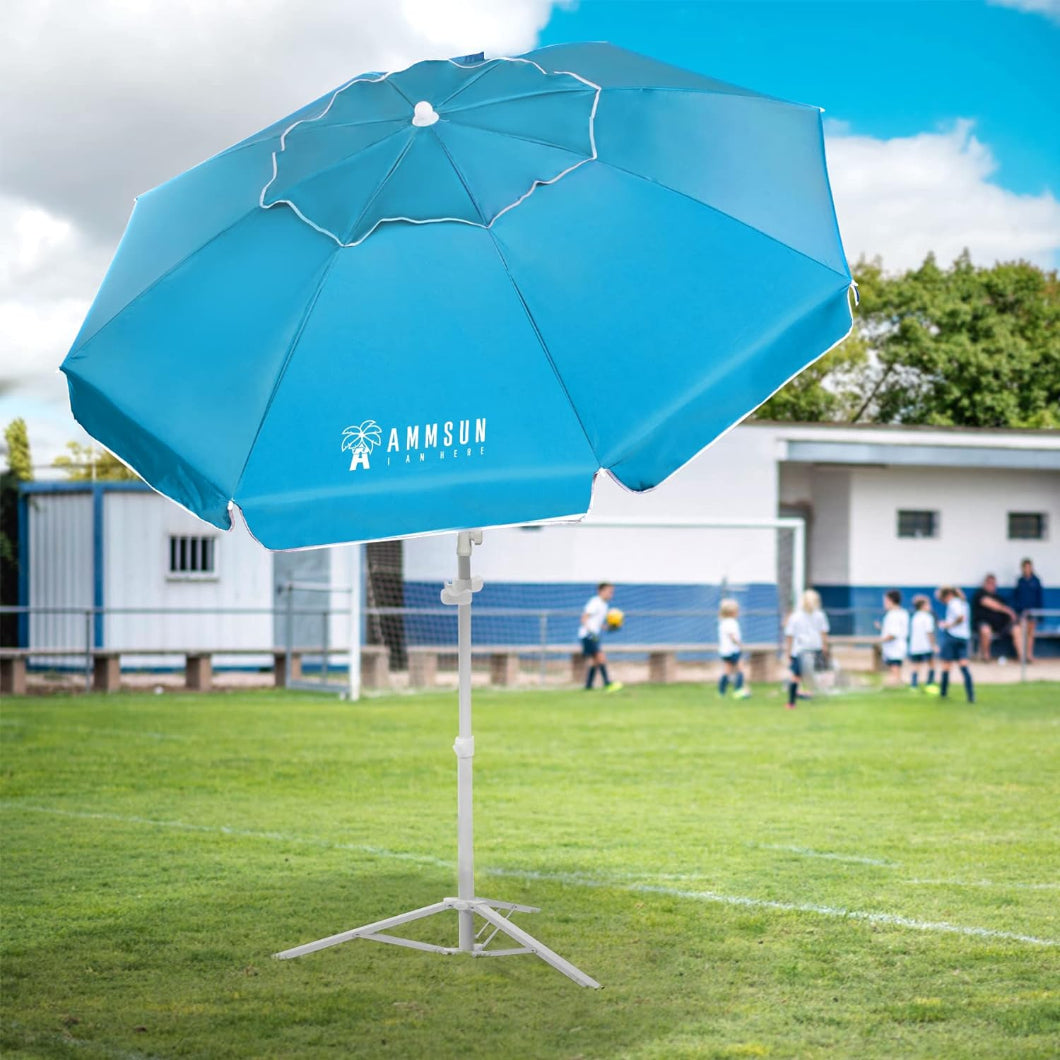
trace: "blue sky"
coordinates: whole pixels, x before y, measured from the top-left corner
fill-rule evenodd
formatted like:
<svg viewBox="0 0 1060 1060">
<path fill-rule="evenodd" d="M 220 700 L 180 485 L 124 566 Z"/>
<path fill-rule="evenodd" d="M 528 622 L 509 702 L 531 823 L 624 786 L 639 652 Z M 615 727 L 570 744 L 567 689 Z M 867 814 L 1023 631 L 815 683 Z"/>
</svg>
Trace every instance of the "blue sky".
<svg viewBox="0 0 1060 1060">
<path fill-rule="evenodd" d="M 668 0 L 581 0 L 573 10 L 556 10 L 541 36 L 542 44 L 573 40 L 604 40 L 774 95 L 823 106 L 830 118 L 849 123 L 853 132 L 887 140 L 947 126 L 959 118 L 973 119 L 977 136 L 989 145 L 1000 167 L 992 179 L 1014 192 L 1037 195 L 1047 189 L 1060 194 L 1060 21 L 1057 5 L 1052 16 L 967 0 L 851 0 L 813 3 L 754 0 L 727 2 Z"/>
</svg>

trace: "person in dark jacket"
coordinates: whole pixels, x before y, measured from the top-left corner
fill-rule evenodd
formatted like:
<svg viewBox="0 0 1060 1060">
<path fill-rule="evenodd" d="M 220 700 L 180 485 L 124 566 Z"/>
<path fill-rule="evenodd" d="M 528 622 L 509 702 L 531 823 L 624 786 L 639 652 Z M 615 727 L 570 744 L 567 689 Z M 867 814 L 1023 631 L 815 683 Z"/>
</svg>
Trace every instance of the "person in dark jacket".
<svg viewBox="0 0 1060 1060">
<path fill-rule="evenodd" d="M 987 662 L 991 659 L 991 642 L 994 637 L 1011 636 L 1017 659 L 1022 658 L 1022 647 L 1021 628 L 1017 619 L 1016 611 L 1005 603 L 998 594 L 997 578 L 992 574 L 987 574 L 984 579 L 980 588 L 973 594 L 971 602 L 972 620 L 979 637 L 980 660 Z"/>
<path fill-rule="evenodd" d="M 1021 576 L 1016 583 L 1013 600 L 1015 612 L 1024 626 L 1026 633 L 1024 649 L 1027 664 L 1034 661 L 1034 645 L 1036 625 L 1036 617 L 1026 612 L 1041 609 L 1045 606 L 1042 584 L 1034 570 L 1032 560 L 1026 557 L 1021 563 Z"/>
</svg>

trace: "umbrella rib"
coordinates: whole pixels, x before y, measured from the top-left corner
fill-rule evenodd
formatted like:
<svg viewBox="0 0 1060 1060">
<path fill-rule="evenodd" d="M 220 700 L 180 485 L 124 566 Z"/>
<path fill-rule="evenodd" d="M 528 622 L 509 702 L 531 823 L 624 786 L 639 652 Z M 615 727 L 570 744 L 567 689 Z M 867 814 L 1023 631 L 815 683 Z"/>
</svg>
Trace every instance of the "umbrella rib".
<svg viewBox="0 0 1060 1060">
<path fill-rule="evenodd" d="M 233 221 L 212 235 L 203 243 L 195 246 L 130 299 L 124 303 L 79 346 L 92 342 L 119 317 L 168 278 L 194 256 L 235 228 L 262 207 L 256 204 L 251 209 L 241 214 Z"/>
<path fill-rule="evenodd" d="M 344 235 L 347 240 L 354 233 L 365 216 L 411 148 L 414 138 L 410 136 L 403 148 L 373 192 L 366 200 L 364 205 L 352 224 L 347 226 Z M 348 245 L 342 240 L 336 240 L 342 245 Z"/>
<path fill-rule="evenodd" d="M 493 70 L 499 68 L 494 65 L 494 61 L 487 60 L 484 64 L 484 68 L 457 88 L 448 96 L 440 102 L 437 106 L 442 106 L 446 105 L 453 99 L 468 88 L 475 84 Z"/>
<path fill-rule="evenodd" d="M 650 184 L 695 203 L 748 229 L 829 271 L 851 282 L 849 275 L 797 248 L 787 243 L 783 240 L 722 209 L 652 178 L 603 159 L 596 159 L 609 168 Z"/>
<path fill-rule="evenodd" d="M 485 228 L 488 224 L 483 209 L 474 196 L 468 183 L 442 139 L 432 127 L 431 132 L 448 160 L 454 172 L 479 216 L 481 223 Z"/>
<path fill-rule="evenodd" d="M 461 124 L 463 128 L 492 136 L 499 136 L 553 149 L 580 158 L 584 161 L 592 161 L 592 154 L 582 154 L 572 148 L 537 138 L 489 128 L 476 124 Z"/>
<path fill-rule="evenodd" d="M 366 151 L 384 144 L 387 140 L 407 131 L 407 125 L 402 125 L 401 127 L 368 144 L 361 146 L 326 166 L 311 173 L 304 180 L 316 179 L 337 169 L 346 164 L 353 158 Z M 267 209 L 281 203 L 295 204 L 285 196 L 266 202 L 262 199 L 261 205 Z M 384 184 L 393 171 L 394 163 L 383 179 Z M 275 175 L 264 190 L 268 190 L 276 180 Z M 408 148 L 408 144 L 398 158 L 398 162 Z M 303 180 L 295 182 L 291 187 L 297 187 Z"/>
<path fill-rule="evenodd" d="M 496 235 L 492 229 L 487 227 L 485 230 L 489 236 L 514 291 L 521 304 L 528 321 L 563 393 L 567 400 L 598 466 L 600 466 L 600 459 L 584 422 L 543 336 L 528 303 L 511 270 Z"/>
<path fill-rule="evenodd" d="M 446 108 L 449 114 L 459 113 L 490 106 L 529 99 L 539 99 L 549 96 L 570 94 L 574 92 L 593 93 L 596 89 L 591 89 L 584 83 L 578 83 L 565 88 L 554 87 L 541 91 L 518 93 L 468 104 L 454 108 Z"/>
<path fill-rule="evenodd" d="M 325 283 L 338 258 L 341 248 L 337 246 L 333 250 L 306 306 L 293 336 L 287 347 L 282 364 L 278 372 L 254 433 L 253 439 L 247 449 L 247 453 L 235 483 L 231 491 L 231 497 L 233 501 L 241 483 L 267 417 L 305 330 L 321 294 Z"/>
</svg>

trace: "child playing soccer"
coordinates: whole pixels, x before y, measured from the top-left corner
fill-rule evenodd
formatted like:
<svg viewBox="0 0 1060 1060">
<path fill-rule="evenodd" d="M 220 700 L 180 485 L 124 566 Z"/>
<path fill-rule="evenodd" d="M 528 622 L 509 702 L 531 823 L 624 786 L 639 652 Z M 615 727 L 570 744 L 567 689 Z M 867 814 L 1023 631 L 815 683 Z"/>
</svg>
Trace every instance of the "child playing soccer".
<svg viewBox="0 0 1060 1060">
<path fill-rule="evenodd" d="M 802 674 L 803 656 L 811 653 L 816 654 L 828 651 L 827 638 L 829 623 L 821 608 L 820 595 L 811 588 L 803 593 L 799 608 L 790 615 L 785 626 L 785 650 L 789 657 L 790 677 L 788 688 L 787 709 L 795 709 Z"/>
<path fill-rule="evenodd" d="M 938 688 L 934 682 L 934 657 L 937 650 L 935 632 L 936 625 L 929 598 L 921 594 L 914 597 L 912 602 L 914 609 L 910 625 L 909 658 L 912 665 L 911 683 L 910 687 L 914 691 L 918 690 L 919 666 L 927 665 L 926 679 L 922 689 L 930 694 L 937 694 Z"/>
<path fill-rule="evenodd" d="M 909 614 L 901 605 L 901 594 L 899 590 L 890 590 L 885 593 L 883 603 L 885 614 L 881 629 L 882 656 L 887 672 L 887 687 L 897 688 L 902 685 L 902 665 L 906 656 L 909 631 Z"/>
<path fill-rule="evenodd" d="M 742 647 L 740 624 L 738 620 L 739 608 L 737 601 L 733 599 L 723 599 L 719 607 L 719 653 L 724 668 L 718 684 L 718 693 L 724 697 L 731 679 L 734 689 L 734 698 L 744 699 L 750 697 L 750 691 L 744 685 L 744 673 L 740 662 Z"/>
<path fill-rule="evenodd" d="M 621 682 L 609 680 L 606 656 L 601 647 L 600 640 L 610 603 L 614 594 L 614 586 L 610 583 L 604 582 L 599 584 L 596 594 L 586 603 L 581 619 L 578 635 L 582 648 L 583 656 L 589 660 L 585 685 L 586 690 L 592 689 L 597 669 L 600 672 L 605 692 L 614 692 L 623 688 Z"/>
<path fill-rule="evenodd" d="M 938 624 L 941 631 L 940 644 L 941 674 L 940 695 L 945 698 L 948 694 L 950 670 L 954 662 L 958 663 L 963 677 L 967 701 L 971 704 L 975 702 L 973 681 L 967 665 L 968 643 L 970 635 L 969 607 L 962 590 L 952 586 L 943 586 L 936 593 L 937 599 L 946 606 L 946 617 Z"/>
</svg>

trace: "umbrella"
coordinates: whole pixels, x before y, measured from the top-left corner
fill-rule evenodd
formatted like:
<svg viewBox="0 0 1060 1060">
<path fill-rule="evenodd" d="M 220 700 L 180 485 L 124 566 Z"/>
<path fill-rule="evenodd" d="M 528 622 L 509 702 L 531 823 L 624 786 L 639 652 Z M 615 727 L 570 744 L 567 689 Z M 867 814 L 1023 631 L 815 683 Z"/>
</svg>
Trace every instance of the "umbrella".
<svg viewBox="0 0 1060 1060">
<path fill-rule="evenodd" d="M 428 61 L 396 73 L 364 75 L 139 198 L 113 262 L 64 365 L 74 414 L 84 427 L 156 488 L 215 526 L 228 529 L 236 506 L 257 540 L 275 550 L 459 529 L 458 576 L 442 595 L 461 615 L 460 894 L 441 906 L 460 912 L 460 950 L 485 952 L 470 934 L 476 914 L 586 986 L 595 982 L 510 924 L 512 905 L 476 899 L 470 869 L 470 625 L 472 529 L 584 514 L 601 469 L 637 492 L 655 486 L 849 332 L 851 278 L 838 233 L 826 172 L 820 111 L 739 88 L 604 44 L 572 44 L 509 58 Z M 312 944 L 376 935 L 423 910 Z"/>
</svg>

